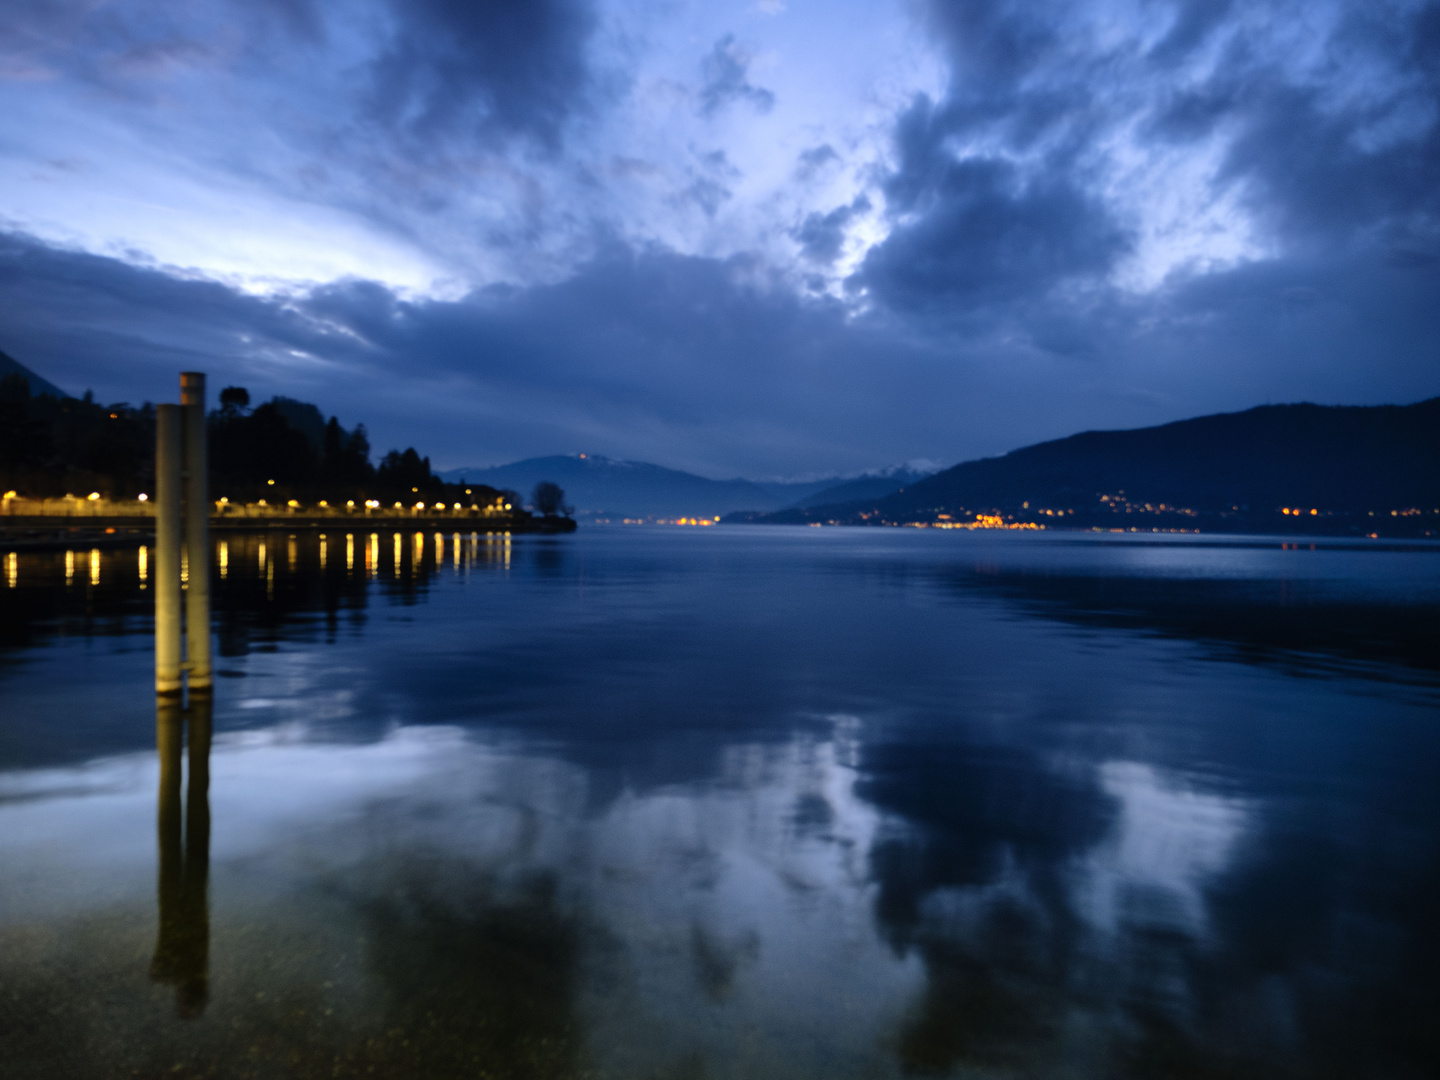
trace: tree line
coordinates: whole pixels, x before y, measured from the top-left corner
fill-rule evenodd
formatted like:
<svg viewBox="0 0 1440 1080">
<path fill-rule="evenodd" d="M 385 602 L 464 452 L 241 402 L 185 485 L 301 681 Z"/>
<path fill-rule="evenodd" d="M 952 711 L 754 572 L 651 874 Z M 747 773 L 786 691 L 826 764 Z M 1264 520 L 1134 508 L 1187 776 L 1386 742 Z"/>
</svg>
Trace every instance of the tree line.
<svg viewBox="0 0 1440 1080">
<path fill-rule="evenodd" d="M 247 389 L 229 386 L 220 393 L 220 406 L 208 415 L 212 496 L 238 502 L 299 500 L 304 503 L 379 500 L 388 505 L 396 501 L 461 502 L 466 505 L 521 504 L 518 494 L 483 485 L 445 482 L 432 471 L 430 460 L 412 447 L 388 452 L 374 465 L 365 425 L 346 430 L 333 415 L 327 420 L 315 405 L 279 396 L 252 408 Z M 35 498 L 97 492 L 110 499 L 130 499 L 154 489 L 155 407 L 150 403 L 101 405 L 88 390 L 82 399 L 34 395 L 23 374 L 0 378 L 0 488 Z M 542 514 L 563 508 L 563 495 L 545 490 Z"/>
</svg>

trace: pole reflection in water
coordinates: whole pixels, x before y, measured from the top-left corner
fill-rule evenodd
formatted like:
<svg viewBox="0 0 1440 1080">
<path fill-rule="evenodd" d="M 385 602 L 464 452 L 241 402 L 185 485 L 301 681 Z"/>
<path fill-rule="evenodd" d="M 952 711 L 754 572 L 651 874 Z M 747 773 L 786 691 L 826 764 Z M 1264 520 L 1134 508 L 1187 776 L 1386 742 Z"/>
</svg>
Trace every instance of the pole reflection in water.
<svg viewBox="0 0 1440 1080">
<path fill-rule="evenodd" d="M 157 702 L 157 744 L 160 764 L 157 818 L 158 860 L 158 935 L 149 974 L 153 980 L 175 986 L 177 1014 L 183 1018 L 200 1016 L 208 1000 L 209 952 L 208 886 L 210 819 L 208 796 L 212 708 L 210 697 L 197 695 L 187 710 L 173 697 L 160 697 Z M 188 780 L 182 809 L 182 748 L 188 728 Z"/>
</svg>

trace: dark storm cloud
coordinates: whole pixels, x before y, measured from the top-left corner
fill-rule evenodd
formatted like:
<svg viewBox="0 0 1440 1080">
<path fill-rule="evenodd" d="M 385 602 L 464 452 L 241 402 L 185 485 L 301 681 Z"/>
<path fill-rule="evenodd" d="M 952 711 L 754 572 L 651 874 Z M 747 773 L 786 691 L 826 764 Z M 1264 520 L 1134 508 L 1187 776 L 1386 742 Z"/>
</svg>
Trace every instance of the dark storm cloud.
<svg viewBox="0 0 1440 1080">
<path fill-rule="evenodd" d="M 561 283 L 528 288 L 494 287 L 455 301 L 406 301 L 374 282 L 347 281 L 288 296 L 261 298 L 161 269 L 55 248 L 13 233 L 0 239 L 0 347 L 74 393 L 91 386 L 103 400 L 170 399 L 177 370 L 206 369 L 218 386 L 238 382 L 262 397 L 280 392 L 316 402 L 345 421 L 369 423 L 377 446 L 419 444 L 444 464 L 482 464 L 575 448 L 725 473 L 772 473 L 778 460 L 803 468 L 835 468 L 834 462 L 901 459 L 913 439 L 874 431 L 859 447 L 851 430 L 882 401 L 905 391 L 904 365 L 932 363 L 921 353 L 851 329 L 838 305 L 803 303 L 784 290 L 753 287 L 757 266 L 749 260 L 714 260 L 614 247 Z"/>
<path fill-rule="evenodd" d="M 855 217 L 870 210 L 872 205 L 869 199 L 862 195 L 852 202 L 825 214 L 815 213 L 808 215 L 799 227 L 791 235 L 800 243 L 804 256 L 811 261 L 822 264 L 831 264 L 839 256 L 846 236 L 846 228 Z"/>
<path fill-rule="evenodd" d="M 946 120 L 923 98 L 902 119 L 896 135 L 901 167 L 885 186 L 891 209 L 898 215 L 914 215 L 914 223 L 898 224 L 884 243 L 869 252 L 862 276 L 880 298 L 898 307 L 957 304 L 966 307 L 1022 297 L 1039 300 L 1053 286 L 1075 278 L 1103 276 L 1130 247 L 1125 233 L 1100 202 L 1086 193 L 1059 164 L 1032 176 L 999 157 L 956 158 L 945 150 Z"/>
<path fill-rule="evenodd" d="M 525 134 L 554 147 L 566 120 L 594 87 L 585 51 L 597 19 L 587 0 L 392 0 L 396 31 L 388 52 L 377 59 L 373 67 L 375 116 L 388 126 L 403 130 L 423 143 L 428 138 L 462 131 Z"/>
<path fill-rule="evenodd" d="M 1171 92 L 1146 128 L 1155 139 L 1181 142 L 1205 137 L 1225 125 L 1240 131 L 1225 160 L 1224 176 L 1251 184 L 1251 205 L 1291 245 L 1346 241 L 1356 233 L 1380 227 L 1430 231 L 1440 213 L 1440 125 L 1436 121 L 1436 103 L 1440 98 L 1440 5 L 1432 3 L 1408 9 L 1391 4 L 1346 6 L 1328 44 L 1333 53 L 1322 80 L 1298 84 L 1283 77 L 1284 56 L 1269 55 L 1234 44 L 1204 83 Z M 1205 34 L 1199 30 L 1185 36 L 1195 49 L 1205 45 Z"/>
<path fill-rule="evenodd" d="M 738 102 L 748 103 L 762 113 L 769 111 L 775 105 L 775 96 L 771 91 L 751 84 L 748 80 L 748 71 L 752 58 L 737 44 L 734 35 L 726 35 L 717 41 L 702 63 L 703 84 L 700 97 L 702 114 L 711 116 L 727 105 Z"/>
<path fill-rule="evenodd" d="M 242 69 L 273 87 L 280 78 L 300 88 L 319 55 L 306 50 L 335 47 L 356 22 L 385 27 L 381 44 L 356 61 L 361 78 L 332 80 L 323 88 L 341 129 L 353 122 L 403 137 L 410 152 L 433 149 L 434 139 L 523 136 L 553 149 L 569 116 L 586 106 L 596 87 L 586 53 L 597 19 L 588 0 L 380 0 L 377 5 L 342 5 L 315 0 L 216 0 L 179 6 L 151 0 L 99 5 L 87 0 L 18 0 L 0 7 L 0 53 L 6 74 L 39 77 L 60 73 L 128 96 L 150 92 L 155 82 L 194 68 Z"/>
<path fill-rule="evenodd" d="M 1120 41 L 1083 23 L 1085 5 L 935 0 L 928 12 L 950 56 L 950 84 L 941 101 L 919 97 L 895 127 L 896 167 L 882 185 L 897 226 L 852 282 L 899 309 L 983 313 L 987 306 L 1016 297 L 1034 304 L 1058 286 L 1101 286 L 1133 248 L 1134 236 L 1107 192 L 1103 147 L 1133 137 L 1138 155 L 1195 150 L 1223 136 L 1222 159 L 1211 184 L 1234 193 L 1279 260 L 1379 246 L 1417 267 L 1435 255 L 1440 234 L 1440 4 L 1234 5 L 1216 0 L 1186 0 L 1150 10 L 1172 16 L 1165 32 L 1148 41 L 1135 32 Z M 1316 59 L 1297 60 L 1292 29 L 1336 15 Z"/>
</svg>

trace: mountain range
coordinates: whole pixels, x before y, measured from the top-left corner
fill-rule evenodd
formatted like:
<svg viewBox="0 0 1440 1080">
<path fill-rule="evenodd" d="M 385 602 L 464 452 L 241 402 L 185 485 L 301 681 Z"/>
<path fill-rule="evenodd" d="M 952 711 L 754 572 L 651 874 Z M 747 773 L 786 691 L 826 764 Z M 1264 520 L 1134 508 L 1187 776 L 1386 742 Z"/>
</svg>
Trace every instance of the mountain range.
<svg viewBox="0 0 1440 1080">
<path fill-rule="evenodd" d="M 1265 406 L 1133 430 L 1087 432 L 1018 449 L 1004 456 L 961 463 L 888 494 L 792 508 L 765 515 L 738 515 L 735 520 L 782 523 L 963 525 L 982 517 L 1006 524 L 1138 529 L 1167 528 L 1243 531 L 1320 531 L 1336 533 L 1440 536 L 1440 397 L 1405 406 L 1320 406 L 1312 404 Z"/>
<path fill-rule="evenodd" d="M 648 463 L 617 460 L 592 453 L 532 458 L 500 466 L 449 469 L 438 474 L 446 481 L 480 483 L 526 495 L 541 481 L 557 482 L 565 491 L 567 500 L 581 516 L 631 518 L 720 517 L 735 511 L 766 512 L 792 506 L 802 506 L 884 495 L 922 478 L 928 473 L 906 465 L 857 478 L 830 477 L 807 481 L 716 480 Z"/>
</svg>

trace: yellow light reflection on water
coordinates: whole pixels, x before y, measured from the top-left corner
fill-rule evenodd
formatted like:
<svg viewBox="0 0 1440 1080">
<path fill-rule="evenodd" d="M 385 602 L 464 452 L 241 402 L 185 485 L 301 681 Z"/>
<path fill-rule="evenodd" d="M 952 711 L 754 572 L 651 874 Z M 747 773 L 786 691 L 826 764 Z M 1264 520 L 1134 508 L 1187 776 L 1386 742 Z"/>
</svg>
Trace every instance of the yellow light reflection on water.
<svg viewBox="0 0 1440 1080">
<path fill-rule="evenodd" d="M 371 533 L 369 539 L 366 556 L 366 568 L 367 576 L 372 578 L 376 576 L 378 572 L 379 548 L 379 539 L 378 534 Z"/>
<path fill-rule="evenodd" d="M 99 549 L 92 549 L 89 554 L 89 579 L 91 585 L 99 584 L 101 563 L 101 553 Z"/>
<path fill-rule="evenodd" d="M 401 535 L 398 531 L 394 534 L 393 541 L 393 565 L 392 569 L 394 577 L 398 578 L 400 574 L 402 555 L 402 539 Z"/>
<path fill-rule="evenodd" d="M 456 532 L 452 534 L 453 564 L 453 570 L 456 576 L 460 574 L 462 551 L 461 534 Z"/>
<path fill-rule="evenodd" d="M 423 533 L 417 532 L 413 534 L 413 546 L 412 569 L 418 573 L 423 561 L 424 551 L 424 538 Z"/>
<path fill-rule="evenodd" d="M 267 566 L 267 544 L 262 540 L 258 545 L 258 567 L 260 572 L 265 573 Z"/>
<path fill-rule="evenodd" d="M 140 545 L 138 552 L 138 574 L 142 589 L 148 580 L 148 547 L 145 545 Z M 224 564 L 223 557 L 224 545 L 222 541 L 222 575 Z"/>
<path fill-rule="evenodd" d="M 225 580 L 228 576 L 229 549 L 227 541 L 221 540 L 218 546 L 218 557 L 220 577 Z M 142 547 L 142 568 L 144 565 L 144 550 Z M 142 580 L 144 576 L 143 568 L 142 570 Z"/>
<path fill-rule="evenodd" d="M 14 589 L 18 583 L 18 557 L 16 552 L 11 552 L 6 554 L 6 572 L 7 586 Z"/>
<path fill-rule="evenodd" d="M 437 532 L 434 534 L 435 548 L 435 560 L 437 570 L 443 569 L 445 556 L 444 545 L 444 539 L 441 533 Z"/>
<path fill-rule="evenodd" d="M 182 589 L 187 588 L 189 575 L 188 572 L 188 552 L 182 546 L 181 555 L 181 577 Z"/>
<path fill-rule="evenodd" d="M 325 534 L 319 535 L 319 551 L 320 567 L 322 572 L 326 569 L 327 561 L 327 538 Z"/>
<path fill-rule="evenodd" d="M 287 546 L 287 570 L 293 572 L 297 559 L 297 546 L 296 537 L 292 535 L 288 537 Z"/>
<path fill-rule="evenodd" d="M 353 571 L 354 563 L 354 535 L 350 533 L 346 533 L 346 572 Z"/>
<path fill-rule="evenodd" d="M 73 583 L 75 564 L 74 552 L 68 549 L 65 553 L 64 563 L 65 569 L 65 581 L 67 586 Z"/>
</svg>

